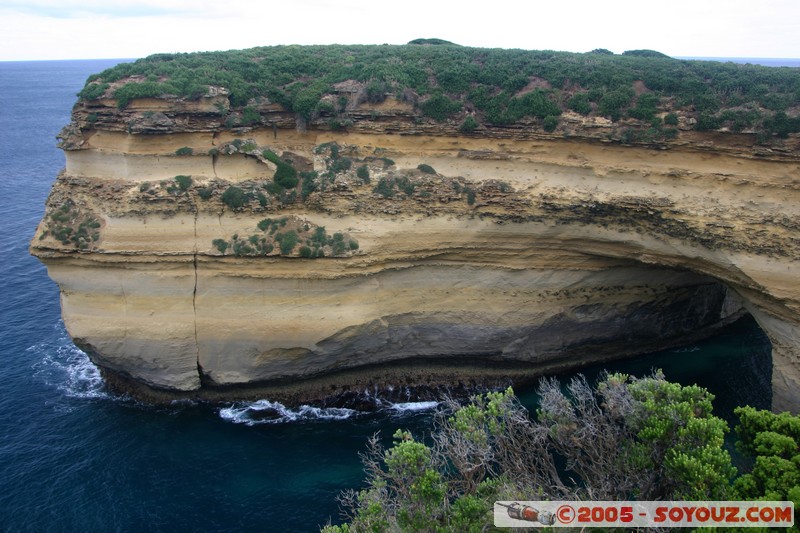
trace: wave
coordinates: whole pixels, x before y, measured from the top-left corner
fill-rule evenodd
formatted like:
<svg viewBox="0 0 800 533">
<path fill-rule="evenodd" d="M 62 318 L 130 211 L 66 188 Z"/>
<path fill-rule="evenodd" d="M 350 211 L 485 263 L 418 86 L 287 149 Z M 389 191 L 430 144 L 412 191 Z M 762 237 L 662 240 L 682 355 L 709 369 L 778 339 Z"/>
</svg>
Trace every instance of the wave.
<svg viewBox="0 0 800 533">
<path fill-rule="evenodd" d="M 404 402 L 398 403 L 385 402 L 379 410 L 362 411 L 341 407 L 318 407 L 307 405 L 302 405 L 297 408 L 290 408 L 278 402 L 262 399 L 251 403 L 237 404 L 219 409 L 219 416 L 224 420 L 234 423 L 251 426 L 265 424 L 277 424 L 294 422 L 337 421 L 378 413 L 389 413 L 396 416 L 414 414 L 435 409 L 440 403 L 435 401 Z"/>
<path fill-rule="evenodd" d="M 434 409 L 438 406 L 440 402 L 432 401 L 420 401 L 416 402 L 407 402 L 390 404 L 390 409 L 403 413 L 408 412 L 415 412 L 426 411 Z"/>
<path fill-rule="evenodd" d="M 351 409 L 330 407 L 325 408 L 303 405 L 296 409 L 289 408 L 280 403 L 262 399 L 249 404 L 240 404 L 220 409 L 219 414 L 222 419 L 232 422 L 244 424 L 249 426 L 261 424 L 272 424 L 289 422 L 323 420 L 343 420 L 349 418 L 359 412 Z"/>
<path fill-rule="evenodd" d="M 34 376 L 42 380 L 48 385 L 56 388 L 70 398 L 95 399 L 106 399 L 112 396 L 107 392 L 99 370 L 89 359 L 86 354 L 74 345 L 61 324 L 57 326 L 58 333 L 54 339 L 36 344 L 26 350 L 37 356 L 37 362 L 33 364 Z"/>
</svg>

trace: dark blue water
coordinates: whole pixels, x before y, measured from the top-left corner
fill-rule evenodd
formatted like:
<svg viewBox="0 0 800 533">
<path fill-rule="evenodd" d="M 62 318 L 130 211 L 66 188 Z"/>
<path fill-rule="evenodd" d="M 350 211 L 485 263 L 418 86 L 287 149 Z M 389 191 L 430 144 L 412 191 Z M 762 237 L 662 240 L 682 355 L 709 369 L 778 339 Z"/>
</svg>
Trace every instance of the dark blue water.
<svg viewBox="0 0 800 533">
<path fill-rule="evenodd" d="M 113 61 L 0 63 L 0 370 L 0 531 L 312 531 L 338 515 L 335 497 L 342 489 L 361 485 L 362 474 L 358 456 L 368 437 L 378 430 L 389 436 L 399 426 L 422 432 L 431 416 L 402 405 L 381 415 L 365 415 L 336 420 L 342 413 L 322 413 L 333 419 L 249 425 L 246 411 L 191 405 L 151 408 L 108 395 L 86 356 L 72 345 L 60 321 L 58 291 L 39 262 L 28 255 L 27 245 L 41 216 L 50 185 L 63 165 L 63 155 L 55 147 L 55 134 L 68 122 L 70 109 L 87 76 L 112 65 Z M 745 403 L 768 408 L 770 367 L 768 342 L 752 321 L 742 321 L 719 337 L 674 351 L 614 364 L 612 368 L 640 374 L 661 366 L 671 380 L 707 386 L 717 395 L 717 411 L 728 415 L 734 405 Z M 536 400 L 530 391 L 519 391 L 527 403 Z M 584 370 L 592 377 L 598 373 L 597 367 Z"/>
</svg>

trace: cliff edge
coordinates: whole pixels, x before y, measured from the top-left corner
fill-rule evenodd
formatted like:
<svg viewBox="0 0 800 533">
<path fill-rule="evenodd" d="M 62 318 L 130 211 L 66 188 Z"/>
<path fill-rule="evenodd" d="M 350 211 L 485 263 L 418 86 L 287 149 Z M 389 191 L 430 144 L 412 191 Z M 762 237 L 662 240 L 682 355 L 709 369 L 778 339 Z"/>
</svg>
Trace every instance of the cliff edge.
<svg viewBox="0 0 800 533">
<path fill-rule="evenodd" d="M 658 349 L 704 334 L 750 311 L 773 342 L 773 409 L 800 409 L 800 217 L 800 158 L 793 106 L 732 132 L 724 105 L 714 113 L 692 107 L 665 89 L 653 90 L 639 75 L 628 85 L 630 98 L 615 108 L 589 88 L 567 78 L 554 90 L 556 80 L 526 73 L 500 108 L 479 100 L 503 98 L 488 80 L 488 57 L 460 92 L 460 80 L 430 66 L 424 83 L 435 83 L 438 92 L 398 80 L 397 62 L 422 64 L 416 47 L 393 49 L 394 62 L 374 63 L 370 77 L 349 72 L 280 79 L 264 90 L 200 82 L 200 66 L 146 74 L 131 67 L 90 78 L 60 139 L 67 166 L 55 181 L 31 248 L 61 289 L 62 312 L 69 334 L 103 371 L 110 384 L 147 396 L 233 398 L 266 393 L 282 398 L 319 398 L 372 385 L 487 381 L 523 377 Z M 321 53 L 348 54 L 344 64 L 357 64 L 360 48 L 282 47 L 254 52 L 248 65 L 229 66 L 238 73 L 284 59 L 296 66 Z M 198 60 L 191 55 L 142 59 L 156 65 Z M 715 117 L 714 128 L 696 127 Z"/>
</svg>

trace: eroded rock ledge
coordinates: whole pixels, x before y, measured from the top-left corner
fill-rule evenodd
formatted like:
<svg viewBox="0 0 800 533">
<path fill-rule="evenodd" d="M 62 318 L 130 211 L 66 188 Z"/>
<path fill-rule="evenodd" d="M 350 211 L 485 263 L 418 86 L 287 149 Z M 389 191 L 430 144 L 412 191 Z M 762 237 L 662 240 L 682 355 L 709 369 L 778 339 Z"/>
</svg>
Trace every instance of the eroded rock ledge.
<svg viewBox="0 0 800 533">
<path fill-rule="evenodd" d="M 379 381 L 432 379 L 436 382 L 510 379 L 665 347 L 729 322 L 747 309 L 773 341 L 774 408 L 800 409 L 800 230 L 800 158 L 790 137 L 785 151 L 764 151 L 740 135 L 687 133 L 657 147 L 604 142 L 594 123 L 566 138 L 515 128 L 484 128 L 476 135 L 461 135 L 453 125 L 422 122 L 398 101 L 366 106 L 346 130 L 330 131 L 312 123 L 302 132 L 280 108 L 260 110 L 273 116 L 268 127 L 225 129 L 211 95 L 200 101 L 134 100 L 123 113 L 110 101 L 80 102 L 62 138 L 67 168 L 56 180 L 31 248 L 61 288 L 62 311 L 68 331 L 112 382 L 143 393 L 227 399 L 270 392 L 299 400 Z M 420 370 L 419 360 L 452 361 L 448 370 Z M 411 362 L 405 370 L 387 370 L 403 359 Z"/>
</svg>

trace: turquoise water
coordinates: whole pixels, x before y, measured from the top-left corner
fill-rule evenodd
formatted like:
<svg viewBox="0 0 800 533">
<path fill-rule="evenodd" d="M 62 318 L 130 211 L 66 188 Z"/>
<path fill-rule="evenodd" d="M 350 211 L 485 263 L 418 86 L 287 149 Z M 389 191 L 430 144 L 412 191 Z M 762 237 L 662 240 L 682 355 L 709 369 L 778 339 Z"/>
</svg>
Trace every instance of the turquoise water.
<svg viewBox="0 0 800 533">
<path fill-rule="evenodd" d="M 342 489 L 360 486 L 363 478 L 358 456 L 369 436 L 378 431 L 387 439 L 400 426 L 421 434 L 430 422 L 429 404 L 389 405 L 382 413 L 364 414 L 330 411 L 289 412 L 283 420 L 294 418 L 295 422 L 255 423 L 249 414 L 260 407 L 238 405 L 223 409 L 185 403 L 165 408 L 153 408 L 107 394 L 96 370 L 68 338 L 61 323 L 57 287 L 48 279 L 44 266 L 28 255 L 27 245 L 40 218 L 51 182 L 63 165 L 63 156 L 55 147 L 55 134 L 68 122 L 70 107 L 88 75 L 112 65 L 113 61 L 0 63 L 0 251 L 0 365 L 0 531 L 126 531 L 313 531 L 330 519 L 339 520 L 335 497 Z M 670 380 L 705 385 L 717 395 L 716 411 L 729 416 L 733 406 L 744 402 L 768 408 L 770 391 L 769 343 L 753 322 L 745 319 L 715 338 L 675 350 L 608 365 L 612 369 L 641 374 L 662 367 Z M 523 400 L 531 406 L 536 399 L 532 390 L 519 390 Z M 598 375 L 599 366 L 583 369 L 590 377 Z"/>
</svg>

